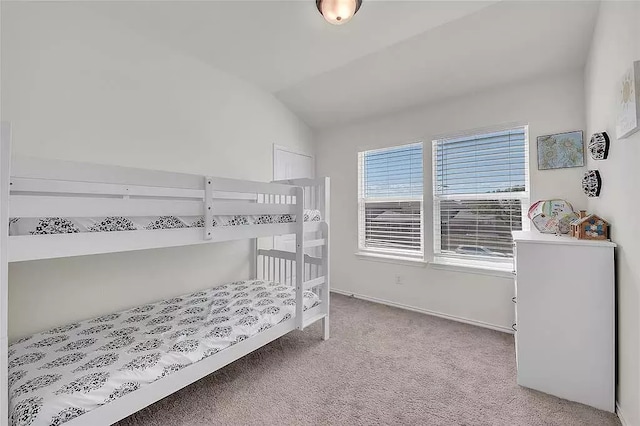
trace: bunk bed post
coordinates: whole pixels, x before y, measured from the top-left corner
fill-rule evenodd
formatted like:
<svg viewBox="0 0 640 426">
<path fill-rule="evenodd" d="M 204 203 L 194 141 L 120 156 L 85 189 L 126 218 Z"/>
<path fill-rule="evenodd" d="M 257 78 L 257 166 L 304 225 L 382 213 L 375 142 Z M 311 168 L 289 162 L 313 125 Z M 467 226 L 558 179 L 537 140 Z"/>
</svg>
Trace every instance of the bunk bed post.
<svg viewBox="0 0 640 426">
<path fill-rule="evenodd" d="M 2 393 L 0 397 L 0 424 L 4 424 L 8 419 L 8 339 L 8 236 L 9 210 L 8 205 L 9 197 L 10 175 L 11 137 L 10 124 L 3 121 L 0 125 L 0 390 Z"/>
<path fill-rule="evenodd" d="M 204 176 L 204 191 L 205 195 L 204 202 L 204 240 L 212 240 L 213 216 L 213 179 L 208 176 Z"/>
<path fill-rule="evenodd" d="M 258 262 L 259 256 L 258 249 L 259 251 L 258 244 L 258 238 L 252 238 L 250 243 L 251 247 L 251 255 L 250 276 L 257 281 L 258 277 Z"/>
<path fill-rule="evenodd" d="M 324 219 L 324 235 L 325 243 L 322 249 L 323 253 L 322 258 L 323 265 L 322 269 L 325 277 L 325 282 L 323 290 L 321 294 L 322 299 L 321 301 L 326 311 L 326 315 L 322 320 L 323 340 L 328 340 L 330 336 L 330 322 L 329 318 L 330 308 L 330 177 L 325 177 L 324 179 L 322 203 L 322 212 Z"/>
<path fill-rule="evenodd" d="M 305 267 L 304 269 L 304 191 L 302 187 L 295 187 L 296 207 L 296 250 L 295 254 L 296 264 L 296 273 L 295 277 L 296 283 L 296 328 L 300 330 L 304 329 L 303 308 L 304 278 Z"/>
</svg>

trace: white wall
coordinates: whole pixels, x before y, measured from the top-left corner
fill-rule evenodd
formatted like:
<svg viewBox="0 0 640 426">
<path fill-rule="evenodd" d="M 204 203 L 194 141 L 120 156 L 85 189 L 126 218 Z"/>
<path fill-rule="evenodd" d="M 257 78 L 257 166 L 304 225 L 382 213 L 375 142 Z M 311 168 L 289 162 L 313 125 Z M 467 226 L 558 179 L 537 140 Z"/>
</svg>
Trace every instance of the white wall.
<svg viewBox="0 0 640 426">
<path fill-rule="evenodd" d="M 366 150 L 417 141 L 425 141 L 425 242 L 428 259 L 432 254 L 431 195 L 431 140 L 438 136 L 491 126 L 497 126 L 517 122 L 530 124 L 530 159 L 532 200 L 556 197 L 568 199 L 577 208 L 586 208 L 586 198 L 579 187 L 583 168 L 546 171 L 537 171 L 535 136 L 564 131 L 584 129 L 584 100 L 582 70 L 573 73 L 541 79 L 471 95 L 381 118 L 323 132 L 318 135 L 317 155 L 318 175 L 329 175 L 333 180 L 332 193 L 332 286 L 337 289 L 415 308 L 479 322 L 509 330 L 514 318 L 512 278 L 474 274 L 424 267 L 409 266 L 361 259 L 354 254 L 357 250 L 357 151 Z M 404 284 L 395 284 L 395 277 L 399 273 Z"/>
<path fill-rule="evenodd" d="M 14 154 L 74 160 L 268 181 L 272 175 L 272 144 L 276 143 L 312 153 L 311 131 L 275 98 L 231 76 L 191 58 L 164 48 L 86 12 L 81 3 L 47 2 L 14 4 L 2 2 L 2 119 L 12 122 Z M 11 264 L 10 269 L 10 311 L 9 336 L 13 338 L 53 326 L 231 280 L 249 277 L 249 241 L 202 246 Z"/>
<path fill-rule="evenodd" d="M 588 199 L 589 210 L 602 216 L 611 223 L 612 239 L 619 245 L 616 251 L 617 275 L 618 377 L 617 398 L 627 424 L 635 426 L 640 425 L 640 225 L 638 221 L 640 177 L 640 131 L 625 139 L 617 140 L 615 136 L 616 108 L 616 98 L 619 82 L 626 69 L 635 61 L 640 60 L 640 2 L 602 2 L 600 8 L 590 55 L 585 74 L 588 134 L 606 130 L 612 139 L 608 160 L 595 162 L 589 158 L 588 167 L 600 170 L 603 182 L 600 198 Z"/>
</svg>

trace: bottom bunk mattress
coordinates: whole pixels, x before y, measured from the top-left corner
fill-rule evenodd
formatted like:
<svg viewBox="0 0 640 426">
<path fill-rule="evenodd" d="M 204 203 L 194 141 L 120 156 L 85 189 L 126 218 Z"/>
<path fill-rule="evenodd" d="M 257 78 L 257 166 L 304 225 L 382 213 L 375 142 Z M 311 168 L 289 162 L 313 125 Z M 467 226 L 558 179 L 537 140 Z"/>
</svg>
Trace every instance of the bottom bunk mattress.
<svg viewBox="0 0 640 426">
<path fill-rule="evenodd" d="M 160 379 L 295 316 L 295 291 L 293 287 L 272 282 L 252 281 L 235 282 L 88 320 L 59 327 L 15 341 L 9 347 L 9 375 L 10 419 L 13 426 L 59 425 Z M 304 294 L 304 311 L 321 303 L 315 293 L 306 290 Z"/>
</svg>

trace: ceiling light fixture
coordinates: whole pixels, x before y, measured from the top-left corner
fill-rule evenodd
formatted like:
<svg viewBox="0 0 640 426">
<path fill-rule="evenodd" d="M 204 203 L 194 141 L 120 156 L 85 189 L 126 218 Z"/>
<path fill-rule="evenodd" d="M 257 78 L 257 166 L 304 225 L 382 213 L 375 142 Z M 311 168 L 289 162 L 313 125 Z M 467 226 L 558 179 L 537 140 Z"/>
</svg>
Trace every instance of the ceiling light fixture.
<svg viewBox="0 0 640 426">
<path fill-rule="evenodd" d="M 341 25 L 349 21 L 357 12 L 362 4 L 362 0 L 316 0 L 316 5 L 320 13 L 322 14 L 326 21 L 334 25 Z"/>
</svg>

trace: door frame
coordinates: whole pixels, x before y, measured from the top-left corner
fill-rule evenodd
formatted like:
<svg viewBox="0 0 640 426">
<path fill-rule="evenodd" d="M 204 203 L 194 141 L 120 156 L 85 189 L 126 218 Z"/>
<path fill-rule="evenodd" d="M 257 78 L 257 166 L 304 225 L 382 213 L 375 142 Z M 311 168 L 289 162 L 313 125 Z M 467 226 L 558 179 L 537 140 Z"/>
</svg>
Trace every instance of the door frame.
<svg viewBox="0 0 640 426">
<path fill-rule="evenodd" d="M 304 151 L 286 146 L 280 145 L 273 143 L 272 156 L 272 179 L 275 180 L 276 170 L 276 152 L 279 151 L 287 152 L 311 158 L 312 162 L 312 174 L 315 178 L 316 170 L 315 157 L 314 155 Z"/>
<path fill-rule="evenodd" d="M 312 177 L 315 177 L 316 171 L 315 156 L 301 150 L 273 143 L 272 158 L 272 179 L 275 180 L 276 172 L 276 154 L 278 151 L 291 153 L 294 154 L 310 158 L 312 166 Z M 274 236 L 271 238 L 272 247 L 276 248 L 276 239 L 283 236 Z"/>
</svg>

